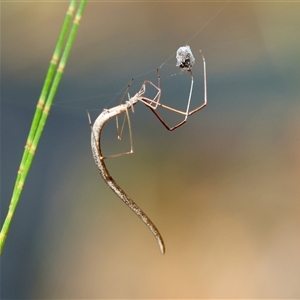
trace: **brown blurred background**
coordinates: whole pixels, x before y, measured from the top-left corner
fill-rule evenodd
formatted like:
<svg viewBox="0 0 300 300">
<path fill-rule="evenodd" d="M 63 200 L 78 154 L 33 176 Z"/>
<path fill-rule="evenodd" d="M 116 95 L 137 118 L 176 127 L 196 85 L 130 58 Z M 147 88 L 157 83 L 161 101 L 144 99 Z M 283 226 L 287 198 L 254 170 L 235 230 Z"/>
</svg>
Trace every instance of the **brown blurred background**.
<svg viewBox="0 0 300 300">
<path fill-rule="evenodd" d="M 300 298 L 300 252 L 300 153 L 300 80 L 300 3 L 231 2 L 214 18 L 226 2 L 92 2 L 88 3 L 66 70 L 21 198 L 1 259 L 1 299 L 61 298 Z M 19 164 L 35 107 L 67 7 L 68 2 L 1 3 L 1 176 L 1 225 L 6 213 Z M 193 106 L 203 101 L 202 65 L 198 50 L 202 49 L 206 59 L 208 76 L 208 107 L 190 117 L 184 127 L 168 133 L 148 110 L 139 104 L 131 118 L 134 138 L 134 155 L 107 160 L 108 167 L 115 179 L 152 219 L 163 235 L 166 245 L 166 255 L 162 256 L 150 232 L 103 182 L 93 162 L 90 147 L 90 131 L 85 111 L 89 109 L 94 119 L 103 108 L 117 105 L 122 89 L 132 77 L 137 77 L 131 89 L 132 95 L 144 79 L 156 80 L 155 69 L 167 60 L 162 69 L 162 101 L 174 106 L 186 101 L 190 78 L 175 68 L 174 52 L 188 42 L 196 56 Z M 103 141 L 108 153 L 118 153 L 114 124 L 107 128 Z M 176 122 L 176 117 L 168 113 L 168 123 Z"/>
</svg>

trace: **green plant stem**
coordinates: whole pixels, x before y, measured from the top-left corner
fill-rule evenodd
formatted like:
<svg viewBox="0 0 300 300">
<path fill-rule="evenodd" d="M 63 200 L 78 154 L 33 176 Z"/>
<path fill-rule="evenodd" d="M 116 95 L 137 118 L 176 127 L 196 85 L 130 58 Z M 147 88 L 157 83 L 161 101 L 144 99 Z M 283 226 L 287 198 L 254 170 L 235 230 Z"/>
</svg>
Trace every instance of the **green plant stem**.
<svg viewBox="0 0 300 300">
<path fill-rule="evenodd" d="M 14 189 L 16 189 L 24 169 L 24 165 L 33 142 L 34 136 L 35 136 L 46 100 L 48 94 L 54 77 L 57 64 L 62 51 L 65 39 L 75 10 L 76 4 L 76 0 L 72 0 L 68 8 L 66 15 L 58 41 L 54 51 L 46 77 L 36 109 L 30 130 L 26 143 L 25 148 L 18 172 L 17 178 L 15 184 Z"/>
<path fill-rule="evenodd" d="M 71 0 L 67 12 L 62 28 L 47 74 L 41 94 L 36 109 L 24 151 L 17 177 L 7 215 L 3 224 L 0 235 L 0 255 L 6 240 L 13 216 L 19 200 L 37 147 L 51 108 L 54 98 L 68 59 L 78 28 L 87 0 L 81 0 L 75 17 L 58 67 L 56 68 L 66 37 L 76 5 L 76 0 Z"/>
</svg>

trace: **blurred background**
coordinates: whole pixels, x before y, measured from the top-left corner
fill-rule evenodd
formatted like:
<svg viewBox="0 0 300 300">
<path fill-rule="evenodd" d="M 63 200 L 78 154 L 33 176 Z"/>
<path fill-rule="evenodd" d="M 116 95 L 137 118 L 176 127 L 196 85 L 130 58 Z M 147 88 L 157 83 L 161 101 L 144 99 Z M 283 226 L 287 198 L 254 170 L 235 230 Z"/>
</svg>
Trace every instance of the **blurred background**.
<svg viewBox="0 0 300 300">
<path fill-rule="evenodd" d="M 300 150 L 300 80 L 300 3 L 234 2 L 227 5 L 223 2 L 158 2 L 92 2 L 88 3 L 60 86 L 17 209 L 1 259 L 1 299 L 142 298 L 299 298 L 300 252 Z M 5 217 L 29 129 L 51 56 L 68 6 L 68 2 L 6 2 L 1 5 L 1 225 Z M 191 77 L 176 68 L 175 51 L 187 43 L 192 47 L 196 61 L 193 71 L 195 77 L 192 106 L 197 107 L 203 100 L 203 66 L 198 49 L 202 50 L 207 64 L 208 106 L 188 119 L 186 124 L 173 132 L 168 132 L 147 108 L 138 103 L 131 117 L 135 154 L 107 160 L 108 169 L 119 184 L 147 214 L 160 230 L 166 245 L 166 254 L 162 256 L 152 234 L 106 185 L 99 174 L 92 157 L 90 146 L 90 130 L 86 114 L 89 109 L 93 119 L 105 108 L 117 105 L 127 83 L 132 77 L 136 77 L 129 94 L 135 94 L 144 79 L 157 81 L 155 69 L 162 64 L 162 102 L 177 107 L 186 105 Z M 102 141 L 106 154 L 122 152 L 116 141 L 115 123 L 111 122 L 106 128 Z M 170 125 L 177 123 L 179 117 L 171 113 L 164 115 Z"/>
</svg>

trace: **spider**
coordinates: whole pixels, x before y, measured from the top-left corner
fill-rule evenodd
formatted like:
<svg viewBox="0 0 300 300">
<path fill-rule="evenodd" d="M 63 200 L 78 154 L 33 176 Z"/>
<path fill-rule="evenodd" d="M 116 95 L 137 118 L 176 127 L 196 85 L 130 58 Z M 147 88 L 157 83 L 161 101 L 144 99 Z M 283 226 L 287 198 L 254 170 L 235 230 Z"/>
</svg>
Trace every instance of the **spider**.
<svg viewBox="0 0 300 300">
<path fill-rule="evenodd" d="M 207 103 L 206 72 L 206 66 L 204 57 L 201 52 L 203 61 L 204 75 L 204 103 L 190 112 L 189 109 L 193 87 L 193 80 L 192 67 L 195 61 L 189 46 L 179 47 L 176 55 L 177 61 L 177 66 L 190 73 L 191 79 L 191 83 L 188 101 L 186 111 L 181 111 L 160 103 L 161 92 L 160 83 L 160 76 L 159 69 L 157 69 L 158 79 L 158 84 L 156 85 L 148 80 L 144 81 L 139 91 L 131 98 L 128 92 L 133 80 L 129 83 L 125 92 L 128 96 L 128 100 L 121 104 L 109 109 L 104 109 L 94 122 L 94 124 L 92 124 L 90 115 L 88 114 L 89 123 L 91 128 L 91 146 L 94 160 L 104 180 L 107 184 L 124 203 L 139 217 L 150 230 L 153 234 L 157 241 L 161 252 L 163 255 L 165 252 L 165 247 L 163 239 L 160 233 L 154 224 L 142 210 L 123 190 L 115 181 L 109 173 L 104 161 L 106 158 L 119 156 L 133 153 L 132 134 L 131 124 L 128 111 L 129 109 L 133 109 L 138 102 L 141 102 L 148 106 L 158 119 L 167 129 L 171 131 L 183 125 L 189 116 L 202 109 Z M 128 123 L 130 146 L 130 150 L 123 153 L 107 156 L 103 156 L 101 146 L 101 133 L 106 123 L 116 116 L 117 123 L 118 139 L 121 139 L 125 121 L 127 119 Z M 184 120 L 172 127 L 168 126 L 166 123 L 156 111 L 157 107 L 161 107 L 167 109 L 176 113 L 184 115 Z M 145 97 L 146 85 L 150 85 L 156 89 L 156 94 L 152 99 Z M 125 112 L 126 119 L 125 118 L 120 129 L 117 117 Z M 124 95 L 121 100 L 122 102 Z"/>
</svg>

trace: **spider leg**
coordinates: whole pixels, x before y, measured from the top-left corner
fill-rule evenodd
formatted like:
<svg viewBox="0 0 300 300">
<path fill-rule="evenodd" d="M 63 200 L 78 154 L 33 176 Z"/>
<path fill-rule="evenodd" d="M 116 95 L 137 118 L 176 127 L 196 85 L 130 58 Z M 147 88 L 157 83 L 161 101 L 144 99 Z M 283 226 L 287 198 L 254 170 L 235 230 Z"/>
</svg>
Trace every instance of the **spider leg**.
<svg viewBox="0 0 300 300">
<path fill-rule="evenodd" d="M 129 131 L 131 150 L 128 152 L 132 153 L 131 152 L 133 153 L 132 144 L 132 135 L 130 119 L 129 114 L 127 109 L 124 117 L 122 123 L 121 128 L 120 130 L 119 121 L 119 115 L 116 116 L 116 122 L 117 136 L 118 140 L 121 140 L 122 138 L 124 128 L 126 120 L 127 118 Z M 123 101 L 126 94 L 127 94 L 128 98 L 128 100 L 130 99 L 130 95 L 128 91 L 130 88 L 134 79 L 133 77 L 128 84 L 126 90 L 125 90 L 121 99 L 119 103 L 119 105 L 124 102 Z M 131 108 L 134 113 L 133 105 Z"/>
<path fill-rule="evenodd" d="M 128 95 L 128 91 L 132 84 L 134 80 L 134 78 L 132 78 L 129 82 L 125 91 L 124 92 L 122 97 L 119 103 L 120 106 L 121 102 L 122 104 L 125 96 L 126 95 Z"/>
<path fill-rule="evenodd" d="M 149 107 L 154 114 L 167 130 L 172 131 L 177 128 L 184 124 L 186 122 L 188 115 L 193 86 L 193 76 L 191 70 L 189 70 L 189 71 L 191 75 L 191 85 L 190 89 L 188 102 L 187 107 L 185 112 L 178 110 L 160 103 L 159 102 L 161 94 L 160 83 L 160 76 L 159 71 L 157 68 L 158 78 L 158 86 L 155 86 L 151 81 L 147 81 L 147 80 L 144 82 L 150 84 L 158 90 L 158 92 L 154 98 L 153 99 L 145 98 L 147 97 L 142 97 L 141 101 L 148 107 Z M 156 112 L 157 107 L 161 107 L 167 109 L 176 113 L 184 115 L 184 120 L 172 127 L 169 126 L 158 113 L 157 110 Z"/>
<path fill-rule="evenodd" d="M 153 99 L 150 99 L 141 95 L 140 101 L 150 108 L 154 109 L 158 109 L 157 108 L 159 104 L 161 95 L 160 81 L 161 77 L 159 71 L 159 69 L 157 69 L 157 73 L 158 81 L 157 85 L 156 85 L 152 82 L 148 80 L 145 80 L 143 84 L 145 89 L 144 88 L 143 95 L 146 91 L 146 85 L 147 83 L 151 85 L 157 90 L 157 92 Z"/>
<path fill-rule="evenodd" d="M 119 128 L 119 115 L 117 115 L 116 118 L 116 122 L 117 136 L 118 140 L 121 140 L 125 122 L 126 121 L 126 117 L 125 115 L 122 122 L 121 131 Z M 133 81 L 134 81 L 134 78 L 132 78 L 129 82 L 126 89 L 123 94 L 119 103 L 119 106 L 122 102 L 123 103 L 125 95 L 127 94 L 129 100 L 130 96 L 128 92 L 128 91 L 131 86 Z"/>
<path fill-rule="evenodd" d="M 206 62 L 204 57 L 200 49 L 201 57 L 202 55 L 203 64 L 203 68 L 204 88 L 204 100 L 203 104 L 191 111 L 190 111 L 188 115 L 191 115 L 195 113 L 203 108 L 207 105 L 207 81 L 206 66 Z"/>
<path fill-rule="evenodd" d="M 121 140 L 123 132 L 126 119 L 127 119 L 128 124 L 129 136 L 130 145 L 130 149 L 129 151 L 117 154 L 109 155 L 110 156 L 105 156 L 102 158 L 110 158 L 117 157 L 134 153 L 133 149 L 133 145 L 132 130 L 130 118 L 129 114 L 128 109 L 126 109 L 124 118 L 122 124 L 121 130 L 119 130 L 119 128 L 118 121 L 117 122 L 118 139 Z M 119 120 L 117 119 L 116 117 L 116 120 Z"/>
</svg>

